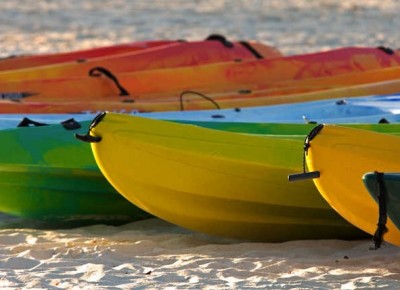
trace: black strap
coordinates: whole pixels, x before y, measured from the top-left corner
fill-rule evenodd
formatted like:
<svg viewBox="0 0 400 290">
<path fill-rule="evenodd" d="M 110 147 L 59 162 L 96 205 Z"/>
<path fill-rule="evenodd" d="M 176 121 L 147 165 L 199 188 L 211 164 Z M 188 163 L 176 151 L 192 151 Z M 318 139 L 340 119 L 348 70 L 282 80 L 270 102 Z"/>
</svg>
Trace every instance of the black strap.
<svg viewBox="0 0 400 290">
<path fill-rule="evenodd" d="M 394 50 L 388 47 L 380 46 L 379 46 L 376 48 L 384 52 L 389 55 L 393 55 L 394 54 Z"/>
<path fill-rule="evenodd" d="M 387 193 L 383 178 L 384 174 L 384 173 L 379 172 L 375 172 L 378 189 L 377 193 L 375 193 L 378 199 L 379 211 L 379 215 L 377 227 L 373 237 L 374 244 L 374 248 L 375 250 L 379 248 L 383 242 L 383 237 L 384 235 L 388 230 L 386 226 L 387 218 L 387 206 L 386 199 Z"/>
<path fill-rule="evenodd" d="M 304 142 L 303 153 L 303 158 L 302 163 L 303 171 L 302 173 L 290 174 L 288 177 L 289 182 L 299 181 L 302 180 L 319 178 L 320 176 L 320 172 L 318 171 L 306 172 L 306 155 L 308 154 L 308 150 L 310 147 L 310 141 L 314 139 L 322 129 L 325 126 L 322 124 L 318 125 L 312 129 L 306 137 Z"/>
<path fill-rule="evenodd" d="M 247 42 L 245 41 L 240 41 L 241 44 L 246 48 L 258 59 L 262 59 L 264 58 L 263 55 L 262 55 L 253 47 Z"/>
<path fill-rule="evenodd" d="M 89 76 L 94 77 L 98 77 L 102 74 L 104 75 L 113 81 L 120 91 L 119 97 L 120 96 L 128 96 L 130 95 L 128 91 L 123 87 L 115 76 L 108 70 L 102 67 L 95 67 L 89 70 Z"/>
</svg>

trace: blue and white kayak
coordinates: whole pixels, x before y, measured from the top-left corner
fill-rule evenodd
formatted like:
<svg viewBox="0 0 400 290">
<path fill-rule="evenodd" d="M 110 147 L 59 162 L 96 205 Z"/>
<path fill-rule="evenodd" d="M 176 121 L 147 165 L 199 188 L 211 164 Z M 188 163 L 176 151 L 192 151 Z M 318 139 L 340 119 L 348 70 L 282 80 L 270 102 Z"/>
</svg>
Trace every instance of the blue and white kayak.
<svg viewBox="0 0 400 290">
<path fill-rule="evenodd" d="M 300 103 L 253 107 L 213 110 L 179 111 L 143 113 L 131 113 L 139 116 L 157 119 L 183 121 L 204 121 L 227 122 L 246 122 L 259 123 L 263 122 L 276 123 L 307 123 L 311 122 L 336 124 L 351 123 L 377 123 L 386 121 L 390 123 L 395 123 L 400 121 L 400 94 L 398 95 L 385 95 L 361 97 L 354 97 L 342 99 L 333 99 Z M 59 123 L 71 119 L 78 121 L 92 120 L 97 114 L 2 114 L 0 117 L 0 129 L 13 128 L 19 126 L 27 126 L 45 124 Z"/>
</svg>

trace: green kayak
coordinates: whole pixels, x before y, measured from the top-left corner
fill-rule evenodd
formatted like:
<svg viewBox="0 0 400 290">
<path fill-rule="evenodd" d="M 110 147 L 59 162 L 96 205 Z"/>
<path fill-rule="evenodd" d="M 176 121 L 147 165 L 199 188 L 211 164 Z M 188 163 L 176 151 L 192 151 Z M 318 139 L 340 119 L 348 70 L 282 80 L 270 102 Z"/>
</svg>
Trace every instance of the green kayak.
<svg viewBox="0 0 400 290">
<path fill-rule="evenodd" d="M 399 231 L 400 229 L 400 173 L 396 172 L 383 172 L 385 173 L 377 172 L 369 172 L 363 175 L 363 181 L 366 187 L 373 199 L 377 202 L 377 206 L 380 207 L 381 217 L 377 217 L 377 223 L 382 222 L 381 218 L 385 219 L 386 214 L 390 218 Z"/>
<path fill-rule="evenodd" d="M 75 129 L 66 129 L 61 125 L 19 128 L 0 131 L 0 142 L 2 150 L 0 157 L 0 211 L 9 214 L 22 217 L 53 221 L 58 220 L 70 221 L 74 220 L 104 222 L 131 221 L 150 217 L 150 215 L 130 203 L 113 189 L 111 185 L 107 182 L 98 169 L 94 159 L 90 153 L 90 145 L 80 142 L 74 138 L 74 133 L 79 132 L 79 124 L 75 124 Z"/>
</svg>

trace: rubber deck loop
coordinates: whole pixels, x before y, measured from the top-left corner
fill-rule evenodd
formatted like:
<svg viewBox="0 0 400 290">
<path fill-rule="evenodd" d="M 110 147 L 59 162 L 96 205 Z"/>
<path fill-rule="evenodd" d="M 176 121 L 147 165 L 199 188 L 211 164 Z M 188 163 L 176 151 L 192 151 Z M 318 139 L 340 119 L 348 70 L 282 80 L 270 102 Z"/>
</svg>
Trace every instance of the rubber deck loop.
<svg viewBox="0 0 400 290">
<path fill-rule="evenodd" d="M 106 76 L 107 77 L 114 82 L 117 87 L 120 91 L 119 97 L 120 96 L 128 96 L 130 95 L 128 91 L 123 87 L 115 76 L 108 70 L 103 67 L 95 67 L 89 70 L 89 76 L 94 77 L 98 77 L 102 75 Z"/>
<path fill-rule="evenodd" d="M 17 126 L 18 127 L 27 127 L 36 126 L 34 127 L 41 126 L 47 126 L 48 124 L 35 121 L 32 120 L 26 117 L 25 116 Z"/>
<path fill-rule="evenodd" d="M 207 96 L 199 92 L 193 91 L 183 91 L 180 95 L 180 110 L 183 111 L 184 111 L 183 100 L 183 96 L 186 94 L 194 94 L 203 98 L 209 101 L 213 104 L 215 105 L 215 106 L 218 110 L 221 109 L 218 103 L 210 97 Z"/>
<path fill-rule="evenodd" d="M 60 123 L 64 128 L 64 129 L 69 130 L 75 130 L 81 128 L 81 126 L 79 122 L 78 122 L 73 118 L 66 120 Z"/>
</svg>

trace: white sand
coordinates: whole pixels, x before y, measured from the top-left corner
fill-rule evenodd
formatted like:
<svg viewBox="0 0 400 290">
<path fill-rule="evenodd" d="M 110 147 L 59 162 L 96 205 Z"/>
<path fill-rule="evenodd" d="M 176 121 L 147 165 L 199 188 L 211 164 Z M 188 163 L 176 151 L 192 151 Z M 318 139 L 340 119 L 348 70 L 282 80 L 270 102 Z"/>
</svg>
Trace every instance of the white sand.
<svg viewBox="0 0 400 290">
<path fill-rule="evenodd" d="M 0 230 L 0 289 L 26 288 L 47 289 L 158 289 L 249 289 L 374 289 L 400 289 L 400 253 L 399 248 L 386 244 L 380 250 L 369 250 L 373 243 L 369 240 L 355 241 L 327 240 L 297 241 L 282 243 L 249 243 L 220 239 L 190 232 L 156 219 L 151 219 L 117 227 L 101 225 L 67 230 L 9 229 Z"/>
</svg>

